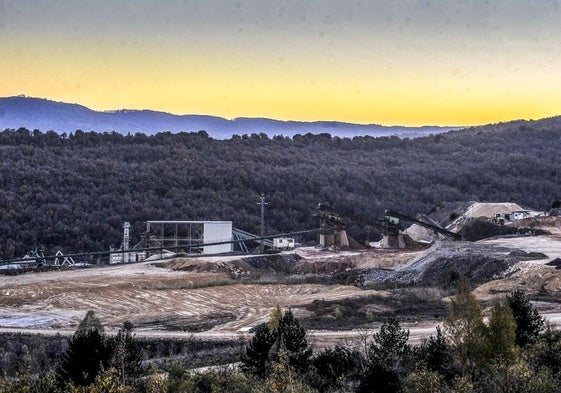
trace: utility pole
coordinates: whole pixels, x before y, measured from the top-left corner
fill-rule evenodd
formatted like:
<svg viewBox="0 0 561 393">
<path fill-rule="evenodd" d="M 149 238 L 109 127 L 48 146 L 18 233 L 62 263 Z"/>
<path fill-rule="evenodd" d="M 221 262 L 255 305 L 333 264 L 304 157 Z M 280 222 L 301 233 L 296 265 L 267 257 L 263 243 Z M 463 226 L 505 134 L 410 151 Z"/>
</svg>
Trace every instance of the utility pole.
<svg viewBox="0 0 561 393">
<path fill-rule="evenodd" d="M 261 237 L 265 236 L 265 205 L 269 204 L 265 201 L 265 195 L 263 192 L 260 197 L 261 201 L 257 203 L 261 207 L 260 216 L 260 235 Z M 261 252 L 263 252 L 264 246 L 263 247 L 263 242 L 261 242 Z"/>
</svg>

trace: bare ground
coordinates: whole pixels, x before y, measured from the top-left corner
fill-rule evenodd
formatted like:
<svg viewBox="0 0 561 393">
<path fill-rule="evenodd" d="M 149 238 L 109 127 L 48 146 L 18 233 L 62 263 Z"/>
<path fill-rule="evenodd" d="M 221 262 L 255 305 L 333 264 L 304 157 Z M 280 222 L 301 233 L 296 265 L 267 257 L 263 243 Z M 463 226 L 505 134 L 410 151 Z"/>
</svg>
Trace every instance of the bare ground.
<svg viewBox="0 0 561 393">
<path fill-rule="evenodd" d="M 330 277 L 346 272 L 375 270 L 401 271 L 419 267 L 434 255 L 436 248 L 423 251 L 372 250 L 357 252 L 327 252 L 312 248 L 300 248 L 290 264 L 290 270 L 278 276 L 279 282 L 260 283 L 245 282 L 239 279 L 255 273 L 257 264 L 246 260 L 239 262 L 240 257 L 217 257 L 174 260 L 157 266 L 153 262 L 66 271 L 54 271 L 13 276 L 0 276 L 0 330 L 55 331 L 70 333 L 88 310 L 93 310 L 110 330 L 115 329 L 125 320 L 129 320 L 139 327 L 137 334 L 160 337 L 189 335 L 191 330 L 201 337 L 230 337 L 234 339 L 247 334 L 252 327 L 267 320 L 273 307 L 292 308 L 297 317 L 305 318 L 314 313 L 309 306 L 316 301 L 333 302 L 371 296 L 381 299 L 381 303 L 364 308 L 373 313 L 388 307 L 382 300 L 391 295 L 392 291 L 368 289 L 354 285 L 331 284 L 288 283 L 283 277 L 300 275 Z M 553 234 L 545 236 L 490 239 L 473 243 L 461 243 L 443 246 L 450 255 L 466 253 L 491 253 L 507 256 L 512 254 L 521 255 L 520 251 L 545 253 L 548 258 L 517 261 L 490 281 L 477 286 L 474 292 L 480 300 L 487 301 L 502 297 L 515 288 L 523 288 L 536 300 L 535 305 L 555 323 L 561 320 L 561 270 L 545 264 L 553 259 L 561 257 L 561 219 L 548 219 L 530 223 L 548 230 Z M 364 328 L 344 331 L 310 331 L 310 339 L 317 347 L 346 341 L 359 344 L 369 329 L 377 329 L 381 321 L 373 321 Z M 434 332 L 434 326 L 444 321 L 417 318 L 413 310 L 405 326 L 411 330 L 414 343 Z"/>
<path fill-rule="evenodd" d="M 267 319 L 272 309 L 278 305 L 282 307 L 293 307 L 297 315 L 305 312 L 296 308 L 319 299 L 334 300 L 356 296 L 364 296 L 377 291 L 364 291 L 351 285 L 317 285 L 313 284 L 281 285 L 236 284 L 231 282 L 226 273 L 191 272 L 177 271 L 154 266 L 149 262 L 136 264 L 68 271 L 61 271 L 0 277 L 0 326 L 6 326 L 30 328 L 37 327 L 67 328 L 75 326 L 88 310 L 93 310 L 107 326 L 117 326 L 127 319 L 148 330 L 167 329 L 169 324 L 182 331 L 182 320 L 186 327 L 193 322 L 216 319 L 220 322 L 213 330 L 228 331 L 244 331 Z M 209 261 L 198 258 L 197 263 L 206 263 Z"/>
</svg>

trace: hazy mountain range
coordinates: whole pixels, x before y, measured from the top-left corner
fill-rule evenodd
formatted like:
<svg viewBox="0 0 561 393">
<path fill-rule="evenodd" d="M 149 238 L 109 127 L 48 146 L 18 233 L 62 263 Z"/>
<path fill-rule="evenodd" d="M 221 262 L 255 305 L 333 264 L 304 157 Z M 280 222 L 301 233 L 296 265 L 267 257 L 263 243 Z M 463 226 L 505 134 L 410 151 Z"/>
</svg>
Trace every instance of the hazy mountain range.
<svg viewBox="0 0 561 393">
<path fill-rule="evenodd" d="M 420 127 L 384 126 L 373 124 L 364 125 L 332 121 L 305 122 L 301 121 L 285 121 L 263 118 L 237 118 L 230 120 L 215 116 L 199 115 L 179 115 L 149 110 L 135 110 L 95 111 L 81 105 L 53 101 L 45 99 L 22 96 L 0 98 L 0 130 L 24 127 L 30 130 L 37 129 L 44 132 L 51 130 L 61 133 L 70 133 L 78 130 L 104 132 L 135 133 L 139 132 L 150 135 L 165 131 L 174 132 L 195 132 L 203 130 L 216 139 L 225 139 L 237 134 L 265 133 L 270 136 L 279 135 L 290 136 L 309 133 L 328 133 L 334 136 L 349 137 L 366 135 L 377 136 L 385 136 L 394 135 L 412 138 L 456 129 L 460 127 L 449 127 L 427 126 Z"/>
</svg>

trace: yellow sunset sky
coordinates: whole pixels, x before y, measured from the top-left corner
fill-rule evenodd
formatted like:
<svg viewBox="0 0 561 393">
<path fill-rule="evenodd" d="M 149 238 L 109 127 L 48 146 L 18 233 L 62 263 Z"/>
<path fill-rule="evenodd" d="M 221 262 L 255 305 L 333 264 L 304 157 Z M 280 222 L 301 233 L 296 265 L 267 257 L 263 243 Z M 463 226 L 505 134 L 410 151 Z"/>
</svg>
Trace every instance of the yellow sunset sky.
<svg viewBox="0 0 561 393">
<path fill-rule="evenodd" d="M 534 119 L 561 114 L 561 7 L 558 1 L 483 0 L 479 1 L 291 1 L 287 0 L 221 1 L 84 1 L 0 0 L 0 96 L 24 95 L 80 104 L 96 110 L 131 109 L 151 109 L 180 114 L 205 114 L 226 117 L 265 117 L 284 120 L 333 120 L 369 124 L 420 126 L 425 125 L 476 125 L 516 119 Z"/>
</svg>

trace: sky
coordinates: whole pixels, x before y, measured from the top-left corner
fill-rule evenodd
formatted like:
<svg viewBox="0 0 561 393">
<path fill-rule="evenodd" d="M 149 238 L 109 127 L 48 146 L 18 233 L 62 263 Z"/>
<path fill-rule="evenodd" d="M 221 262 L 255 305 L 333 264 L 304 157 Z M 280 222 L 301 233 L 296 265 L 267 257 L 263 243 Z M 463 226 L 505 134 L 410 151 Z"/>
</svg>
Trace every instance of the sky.
<svg viewBox="0 0 561 393">
<path fill-rule="evenodd" d="M 246 117 L 265 117 L 284 120 L 335 120 L 355 123 L 416 126 L 425 125 L 477 125 L 517 119 L 537 119 L 561 114 L 561 1 L 539 0 L 441 0 L 437 1 L 251 0 L 227 1 L 129 0 L 0 0 L 0 96 L 24 95 L 80 104 L 96 110 L 133 109 L 150 109 L 180 114 L 209 114 L 227 118 Z"/>
</svg>

